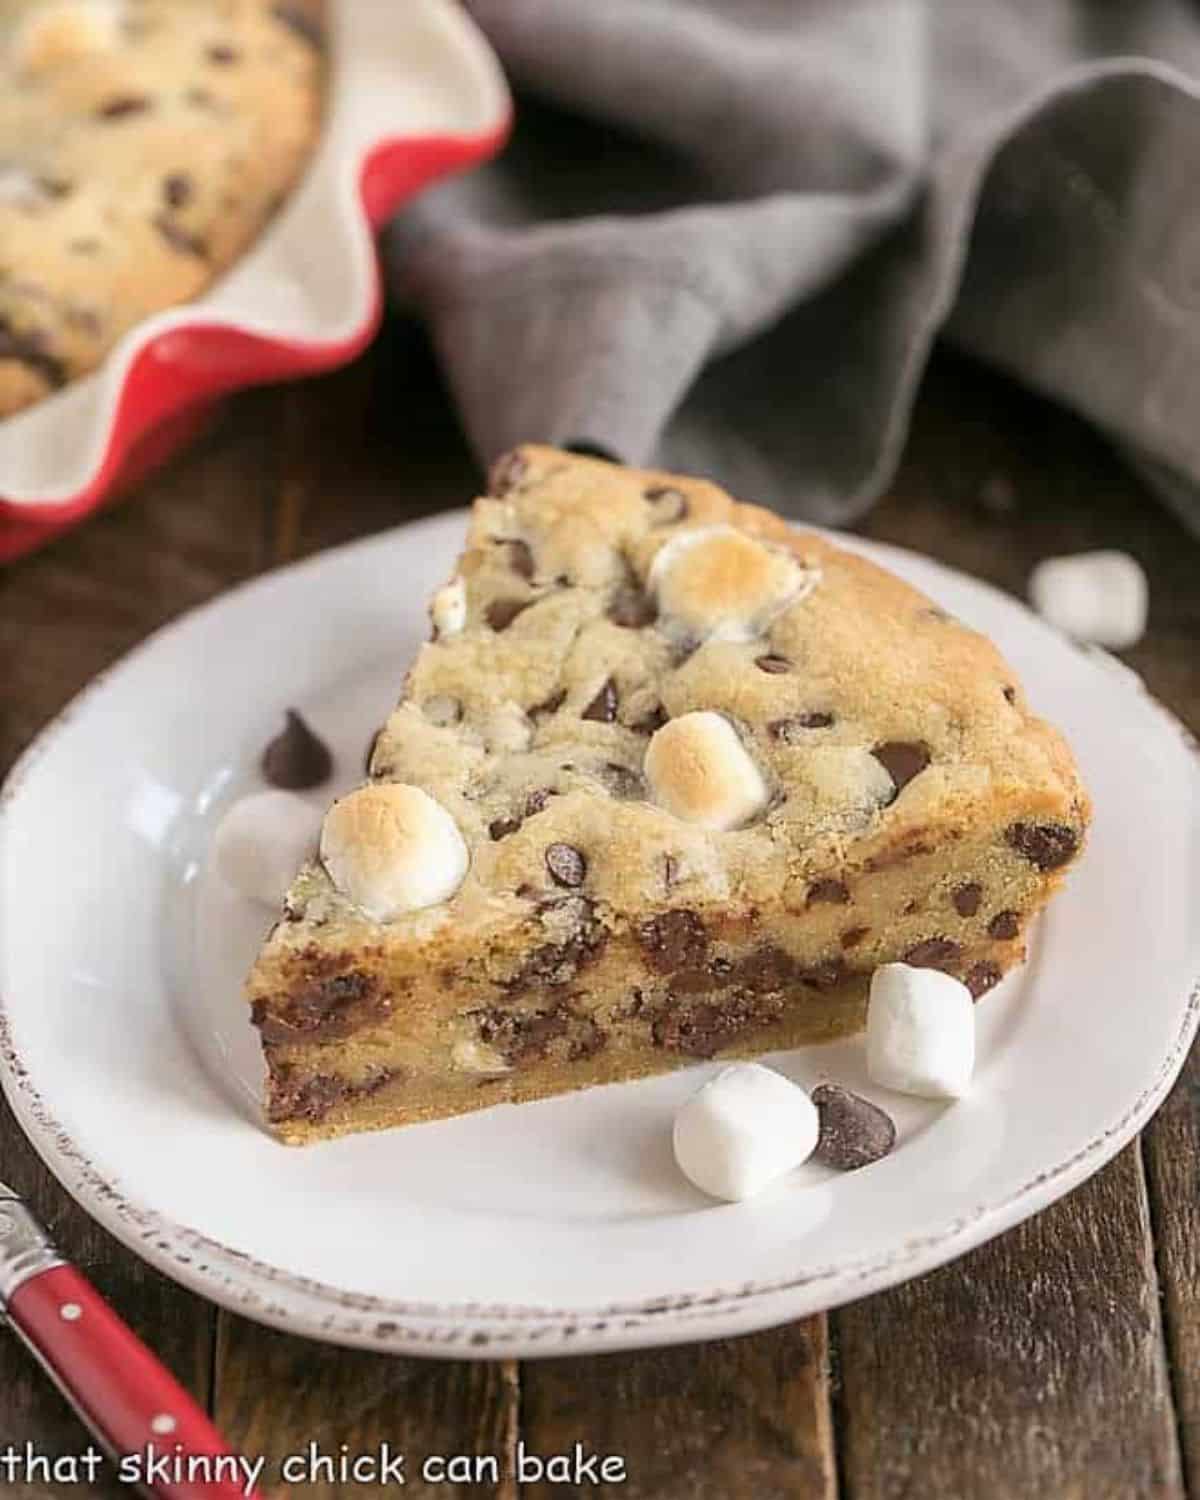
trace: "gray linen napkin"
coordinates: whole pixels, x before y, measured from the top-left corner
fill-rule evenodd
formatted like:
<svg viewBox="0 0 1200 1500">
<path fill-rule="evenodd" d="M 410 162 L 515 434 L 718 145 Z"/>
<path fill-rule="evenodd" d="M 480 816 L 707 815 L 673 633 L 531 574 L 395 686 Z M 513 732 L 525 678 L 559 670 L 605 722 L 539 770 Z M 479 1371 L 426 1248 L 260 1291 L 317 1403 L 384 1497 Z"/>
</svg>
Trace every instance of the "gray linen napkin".
<svg viewBox="0 0 1200 1500">
<path fill-rule="evenodd" d="M 794 514 L 837 525 L 860 515 L 893 474 L 930 344 L 939 333 L 1074 408 L 1107 430 L 1187 521 L 1200 530 L 1200 60 L 1200 8 L 1185 0 L 467 0 L 520 92 L 514 143 L 495 165 L 429 192 L 393 226 L 391 251 L 396 298 L 426 320 L 481 461 L 519 441 L 589 439 L 626 459 L 707 470 L 732 489 Z"/>
</svg>

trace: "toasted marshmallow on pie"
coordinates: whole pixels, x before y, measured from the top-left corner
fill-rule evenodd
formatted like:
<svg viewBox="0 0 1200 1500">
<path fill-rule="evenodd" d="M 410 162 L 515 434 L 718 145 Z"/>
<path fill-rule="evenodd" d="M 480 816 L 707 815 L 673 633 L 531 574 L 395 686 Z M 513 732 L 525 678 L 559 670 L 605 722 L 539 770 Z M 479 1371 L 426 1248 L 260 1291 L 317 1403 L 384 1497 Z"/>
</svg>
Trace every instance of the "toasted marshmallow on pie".
<svg viewBox="0 0 1200 1500">
<path fill-rule="evenodd" d="M 769 795 L 763 777 L 727 719 L 714 711 L 693 711 L 669 721 L 654 733 L 645 753 L 644 771 L 656 802 L 679 819 L 716 830 L 728 830 L 746 822 L 765 807 Z"/>
<path fill-rule="evenodd" d="M 710 638 L 745 641 L 755 639 L 781 610 L 805 597 L 819 582 L 819 570 L 806 568 L 786 552 L 765 545 L 732 526 L 722 524 L 683 531 L 667 542 L 655 556 L 648 576 L 664 625 L 681 633 Z"/>
<path fill-rule="evenodd" d="M 381 921 L 448 900 L 461 884 L 469 865 L 468 850 L 450 813 L 424 791 L 411 785 L 387 783 L 363 786 L 334 803 L 326 815 L 321 833 L 320 856 L 333 884 L 368 915 Z"/>
<path fill-rule="evenodd" d="M 430 608 L 431 619 L 438 639 L 458 634 L 463 630 L 466 620 L 466 598 L 465 583 L 461 576 L 456 576 L 434 594 Z"/>
</svg>

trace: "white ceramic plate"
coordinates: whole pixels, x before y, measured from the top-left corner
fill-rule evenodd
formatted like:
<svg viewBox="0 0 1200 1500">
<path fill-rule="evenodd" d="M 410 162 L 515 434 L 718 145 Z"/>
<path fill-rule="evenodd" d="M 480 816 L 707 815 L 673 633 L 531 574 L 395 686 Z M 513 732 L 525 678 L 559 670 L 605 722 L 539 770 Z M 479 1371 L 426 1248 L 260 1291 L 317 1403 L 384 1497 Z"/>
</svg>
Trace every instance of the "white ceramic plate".
<svg viewBox="0 0 1200 1500">
<path fill-rule="evenodd" d="M 712 1205 L 675 1173 L 668 1144 L 673 1107 L 713 1071 L 707 1064 L 671 1076 L 300 1150 L 278 1146 L 258 1125 L 251 1097 L 258 1069 L 237 986 L 265 924 L 203 873 L 210 834 L 223 806 L 255 782 L 254 762 L 287 704 L 300 705 L 335 746 L 344 783 L 357 779 L 365 743 L 396 697 L 406 663 L 425 632 L 424 597 L 451 570 L 465 522 L 455 513 L 356 544 L 243 586 L 161 632 L 83 694 L 40 738 L 12 775 L 0 820 L 0 1035 L 5 1093 L 31 1140 L 70 1193 L 130 1248 L 190 1287 L 249 1316 L 315 1337 L 394 1350 L 466 1355 L 559 1353 L 730 1335 L 812 1312 L 924 1272 L 1036 1211 L 1098 1169 L 1148 1119 L 1178 1071 L 1196 1025 L 1200 961 L 1200 776 L 1193 746 L 1130 676 L 1071 647 L 1009 598 L 926 560 L 877 546 L 861 546 L 996 639 L 1022 675 L 1034 704 L 1066 729 L 1097 803 L 1089 851 L 1035 934 L 1030 964 L 980 1004 L 980 1067 L 972 1096 L 950 1108 L 885 1095 L 867 1085 L 857 1040 L 781 1055 L 778 1065 L 807 1085 L 829 1075 L 881 1100 L 897 1117 L 902 1139 L 890 1158 L 846 1177 L 809 1165 L 745 1205 Z"/>
</svg>

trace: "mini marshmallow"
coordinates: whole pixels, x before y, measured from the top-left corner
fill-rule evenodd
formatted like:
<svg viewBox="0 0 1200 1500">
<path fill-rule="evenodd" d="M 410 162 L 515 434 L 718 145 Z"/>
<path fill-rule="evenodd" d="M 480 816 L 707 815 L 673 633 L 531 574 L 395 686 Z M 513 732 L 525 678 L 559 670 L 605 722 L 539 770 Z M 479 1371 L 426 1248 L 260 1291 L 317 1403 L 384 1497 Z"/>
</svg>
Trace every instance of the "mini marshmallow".
<svg viewBox="0 0 1200 1500">
<path fill-rule="evenodd" d="M 779 1073 L 755 1063 L 740 1063 L 727 1067 L 682 1105 L 676 1116 L 673 1129 L 674 1154 L 681 1170 L 698 1188 L 716 1198 L 740 1202 L 810 1157 L 816 1145 L 819 1132 L 819 1115 L 806 1092 Z"/>
<path fill-rule="evenodd" d="M 1103 550 L 1043 560 L 1035 567 L 1029 581 L 1029 597 L 1036 610 L 1053 625 L 1077 639 L 1120 650 L 1135 644 L 1145 632 L 1148 609 L 1148 583 L 1143 569 L 1133 557 L 1117 550 Z"/>
<path fill-rule="evenodd" d="M 902 1093 L 929 1098 L 960 1098 L 969 1090 L 975 1059 L 975 1012 L 971 993 L 958 979 L 933 969 L 913 967 L 903 963 L 890 963 L 878 968 L 872 976 L 866 1026 L 867 1065 L 869 1077 L 878 1085 Z"/>
<path fill-rule="evenodd" d="M 461 884 L 470 863 L 467 848 L 451 815 L 422 789 L 406 784 L 388 783 L 363 786 L 335 802 L 325 816 L 320 843 L 321 859 L 335 886 L 372 918 L 381 921 L 448 900 Z"/>
<path fill-rule="evenodd" d="M 747 822 L 767 804 L 768 791 L 762 776 L 728 720 L 714 711 L 688 712 L 662 725 L 651 738 L 644 757 L 644 772 L 655 800 L 675 817 L 715 830 L 728 830 Z"/>
<path fill-rule="evenodd" d="M 802 598 L 817 585 L 818 571 L 804 568 L 788 552 L 768 547 L 728 524 L 688 529 L 675 535 L 655 555 L 648 579 L 665 623 L 680 633 L 744 642 L 756 638 L 782 609 Z"/>
<path fill-rule="evenodd" d="M 438 639 L 452 636 L 462 631 L 466 621 L 466 596 L 465 583 L 461 576 L 456 576 L 434 594 L 430 609 L 431 619 Z"/>
<path fill-rule="evenodd" d="M 250 795 L 234 803 L 226 812 L 218 826 L 213 839 L 213 860 L 218 873 L 243 896 L 269 907 L 278 908 L 301 865 L 316 854 L 322 815 L 300 796 L 284 790 L 268 790 Z"/>
</svg>

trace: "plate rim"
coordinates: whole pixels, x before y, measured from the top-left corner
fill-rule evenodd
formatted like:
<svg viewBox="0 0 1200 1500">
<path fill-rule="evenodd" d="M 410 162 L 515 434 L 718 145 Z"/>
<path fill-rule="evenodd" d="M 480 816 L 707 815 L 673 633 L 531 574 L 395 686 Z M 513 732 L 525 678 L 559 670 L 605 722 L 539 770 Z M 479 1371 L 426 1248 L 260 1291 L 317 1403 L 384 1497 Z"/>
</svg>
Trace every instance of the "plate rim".
<svg viewBox="0 0 1200 1500">
<path fill-rule="evenodd" d="M 986 1200 L 881 1255 L 810 1268 L 793 1276 L 595 1306 L 413 1301 L 352 1292 L 257 1259 L 125 1196 L 57 1119 L 35 1084 L 17 1046 L 5 996 L 0 988 L 0 1087 L 22 1132 L 53 1176 L 86 1213 L 141 1259 L 209 1301 L 281 1330 L 331 1343 L 401 1354 L 442 1354 L 455 1358 L 536 1357 L 685 1342 L 765 1327 L 821 1311 L 928 1272 L 1040 1211 L 1102 1168 L 1152 1117 L 1178 1076 L 1200 1025 L 1199 974 L 1180 1003 L 1180 1024 L 1152 1079 L 1117 1118 L 1085 1144 L 995 1200 Z M 0 850 L 6 842 L 9 813 L 39 761 L 79 712 L 115 677 L 199 617 L 280 578 L 314 570 L 339 557 L 441 527 L 467 513 L 460 509 L 432 514 L 256 574 L 166 622 L 86 683 L 32 739 L 0 785 Z M 1090 656 L 1093 651 L 1072 641 L 1001 588 L 914 549 L 794 522 L 871 554 L 913 560 L 959 578 L 1026 612 L 1037 625 Z M 1200 740 L 1131 672 L 1124 682 L 1184 744 L 1200 774 Z"/>
</svg>

